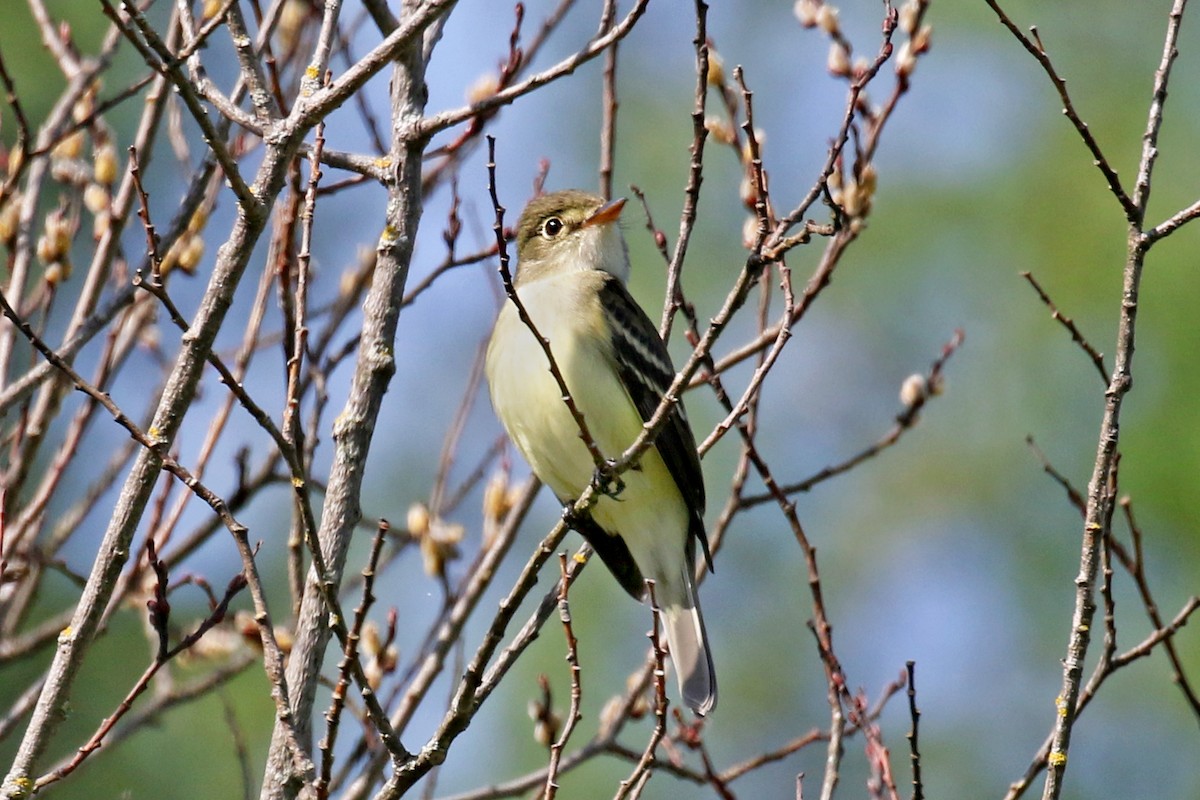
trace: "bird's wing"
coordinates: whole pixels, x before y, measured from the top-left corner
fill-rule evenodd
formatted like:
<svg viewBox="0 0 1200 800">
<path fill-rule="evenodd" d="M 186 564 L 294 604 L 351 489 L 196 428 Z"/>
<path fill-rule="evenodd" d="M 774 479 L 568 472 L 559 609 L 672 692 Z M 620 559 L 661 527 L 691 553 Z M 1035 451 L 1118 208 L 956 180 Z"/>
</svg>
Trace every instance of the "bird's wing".
<svg viewBox="0 0 1200 800">
<path fill-rule="evenodd" d="M 667 349 L 653 323 L 617 278 L 608 275 L 600 290 L 601 303 L 612 317 L 611 335 L 613 348 L 622 357 L 614 358 L 621 381 L 644 421 L 650 420 L 674 378 L 675 372 Z M 682 403 L 677 403 L 675 409 L 655 440 L 654 444 L 680 491 L 691 512 L 691 532 L 700 542 L 706 561 L 711 569 L 711 557 L 703 524 L 705 493 L 702 473 L 694 438 Z"/>
</svg>

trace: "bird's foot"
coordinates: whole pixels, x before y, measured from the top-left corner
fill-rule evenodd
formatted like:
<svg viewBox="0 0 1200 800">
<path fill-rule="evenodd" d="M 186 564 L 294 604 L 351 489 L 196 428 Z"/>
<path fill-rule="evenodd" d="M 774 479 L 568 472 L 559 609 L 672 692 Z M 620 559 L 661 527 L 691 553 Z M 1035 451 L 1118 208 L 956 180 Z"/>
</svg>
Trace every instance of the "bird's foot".
<svg viewBox="0 0 1200 800">
<path fill-rule="evenodd" d="M 598 493 L 616 499 L 625 488 L 625 484 L 620 475 L 616 471 L 616 462 L 612 459 L 606 459 L 604 464 L 595 470 L 592 480 L 592 485 Z"/>
</svg>

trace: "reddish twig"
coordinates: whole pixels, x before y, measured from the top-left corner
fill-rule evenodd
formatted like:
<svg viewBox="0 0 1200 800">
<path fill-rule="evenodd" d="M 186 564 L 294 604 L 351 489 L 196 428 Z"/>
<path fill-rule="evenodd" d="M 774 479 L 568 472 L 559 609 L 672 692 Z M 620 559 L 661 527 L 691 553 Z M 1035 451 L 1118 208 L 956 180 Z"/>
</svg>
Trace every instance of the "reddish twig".
<svg viewBox="0 0 1200 800">
<path fill-rule="evenodd" d="M 657 605 L 653 580 L 646 579 L 648 601 L 652 611 L 652 628 L 647 635 L 651 642 L 654 662 L 654 704 L 655 726 L 638 762 L 628 778 L 622 780 L 618 791 L 614 796 L 614 800 L 634 800 L 639 797 L 653 773 L 652 766 L 655 760 L 655 752 L 666 733 L 667 707 L 668 703 L 665 684 L 665 662 L 666 652 L 660 636 L 660 610 Z"/>
<path fill-rule="evenodd" d="M 517 292 L 509 265 L 510 261 L 503 223 L 505 208 L 500 204 L 496 188 L 495 138 L 488 135 L 488 181 L 489 191 L 495 214 L 494 230 L 499 255 L 498 269 L 507 297 L 514 305 L 521 321 L 529 330 L 541 348 L 548 362 L 548 368 L 559 389 L 563 402 L 579 428 L 580 437 L 592 459 L 598 475 L 608 475 L 610 470 L 609 461 L 599 449 L 554 357 L 549 340 L 541 334 Z"/>
<path fill-rule="evenodd" d="M 386 521 L 381 521 L 372 540 L 371 548 L 366 565 L 362 571 L 363 580 L 361 601 L 355 609 L 353 622 L 344 644 L 342 658 L 338 667 L 338 679 L 331 696 L 330 705 L 325 714 L 327 726 L 325 735 L 318 744 L 322 756 L 319 775 L 314 788 L 318 798 L 322 800 L 328 797 L 334 758 L 333 749 L 336 742 L 341 715 L 345 704 L 347 690 L 352 681 L 350 663 L 359 661 L 359 645 L 369 609 L 376 600 L 373 590 L 376 572 L 383 543 L 390 527 Z"/>
<path fill-rule="evenodd" d="M 570 702 L 566 722 L 560 734 L 550 746 L 550 758 L 546 773 L 546 781 L 543 797 L 547 800 L 553 800 L 558 790 L 557 779 L 564 748 L 582 717 L 580 706 L 582 697 L 581 674 L 578 653 L 578 643 L 573 630 L 572 620 L 568 602 L 568 594 L 570 585 L 567 555 L 564 551 L 560 555 L 560 577 L 558 595 L 559 614 L 564 630 L 567 647 L 566 659 L 569 666 L 571 679 Z"/>
<path fill-rule="evenodd" d="M 101 747 L 105 738 L 119 721 L 129 712 L 137 698 L 147 689 L 155 675 L 176 656 L 192 647 L 210 630 L 225 619 L 230 602 L 248 584 L 244 574 L 240 573 L 231 579 L 222 598 L 195 630 L 177 643 L 174 647 L 170 647 L 168 626 L 170 607 L 166 595 L 168 580 L 166 566 L 157 558 L 152 539 L 147 539 L 148 561 L 156 576 L 153 598 L 147 602 L 152 627 L 158 634 L 158 650 L 157 655 L 112 714 L 105 719 L 89 739 L 68 763 L 37 779 L 35 784 L 38 790 L 71 774 L 93 753 Z"/>
</svg>

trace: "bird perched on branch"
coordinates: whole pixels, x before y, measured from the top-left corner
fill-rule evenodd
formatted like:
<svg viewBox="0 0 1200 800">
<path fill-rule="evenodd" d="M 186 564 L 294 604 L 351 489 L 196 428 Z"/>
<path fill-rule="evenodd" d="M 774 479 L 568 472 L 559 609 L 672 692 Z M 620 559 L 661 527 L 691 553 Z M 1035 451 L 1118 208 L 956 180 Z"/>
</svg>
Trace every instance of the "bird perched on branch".
<svg viewBox="0 0 1200 800">
<path fill-rule="evenodd" d="M 713 663 L 694 582 L 697 544 L 712 569 L 703 519 L 705 492 L 695 441 L 682 405 L 676 401 L 653 443 L 630 468 L 612 480 L 598 464 L 585 438 L 608 460 L 617 459 L 633 444 L 658 408 L 676 373 L 656 327 L 624 287 L 630 270 L 627 250 L 618 222 L 625 200 L 609 201 L 587 192 L 568 190 L 535 197 L 523 211 L 517 227 L 518 268 L 514 281 L 515 293 L 540 336 L 548 340 L 549 358 L 514 301 L 504 303 L 487 350 L 486 370 L 493 406 L 510 436 L 535 473 L 564 504 L 577 499 L 594 480 L 603 490 L 589 514 L 569 518 L 624 588 L 637 599 L 646 599 L 645 579 L 652 579 L 684 702 L 699 715 L 707 714 L 716 706 L 717 692 Z M 584 424 L 571 410 L 551 369 L 551 358 Z"/>
</svg>

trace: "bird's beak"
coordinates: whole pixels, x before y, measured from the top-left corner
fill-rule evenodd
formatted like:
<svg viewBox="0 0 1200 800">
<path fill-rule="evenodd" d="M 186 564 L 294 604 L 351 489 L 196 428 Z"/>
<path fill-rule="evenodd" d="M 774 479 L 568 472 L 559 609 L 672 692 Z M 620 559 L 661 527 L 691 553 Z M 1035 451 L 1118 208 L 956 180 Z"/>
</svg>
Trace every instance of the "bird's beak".
<svg viewBox="0 0 1200 800">
<path fill-rule="evenodd" d="M 619 198 L 603 205 L 584 221 L 583 227 L 606 224 L 616 221 L 619 217 L 626 202 L 626 198 Z"/>
</svg>

